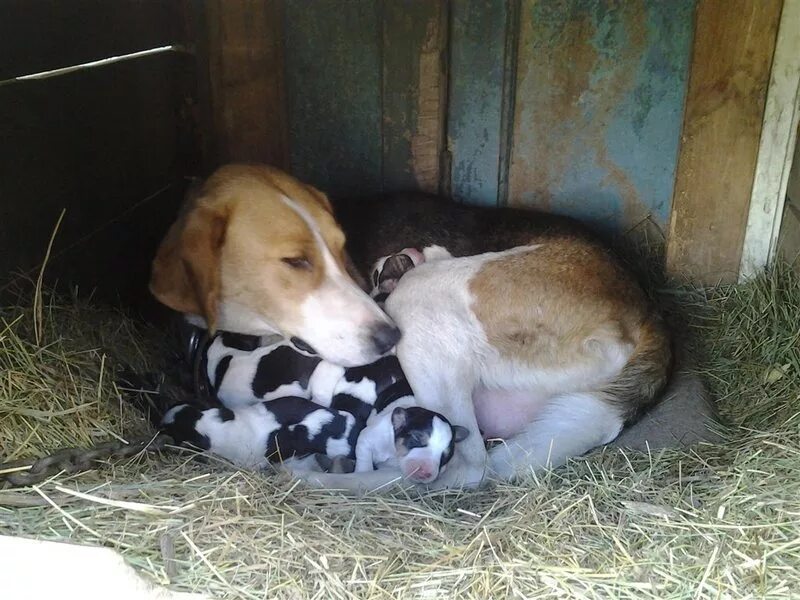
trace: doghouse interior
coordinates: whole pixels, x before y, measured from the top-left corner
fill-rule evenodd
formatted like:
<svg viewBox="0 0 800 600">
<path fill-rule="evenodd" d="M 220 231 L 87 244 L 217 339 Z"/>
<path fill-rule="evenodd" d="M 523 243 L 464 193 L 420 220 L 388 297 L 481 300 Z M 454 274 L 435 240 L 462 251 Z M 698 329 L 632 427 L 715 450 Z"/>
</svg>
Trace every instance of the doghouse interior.
<svg viewBox="0 0 800 600">
<path fill-rule="evenodd" d="M 784 0 L 5 0 L 0 3 L 0 319 L 0 462 L 44 456 L 61 447 L 88 446 L 152 433 L 140 410 L 124 400 L 113 375 L 122 363 L 149 370 L 165 339 L 164 330 L 106 308 L 98 300 L 115 302 L 157 318 L 161 313 L 147 290 L 150 261 L 158 243 L 176 214 L 189 181 L 228 161 L 258 161 L 281 166 L 336 196 L 423 189 L 475 204 L 534 206 L 585 218 L 598 227 L 665 245 L 667 265 L 707 283 L 738 275 L 776 36 Z M 659 453 L 600 452 L 520 482 L 449 496 L 343 498 L 304 489 L 288 479 L 257 476 L 178 450 L 99 462 L 87 472 L 59 474 L 29 488 L 0 489 L 0 536 L 66 541 L 115 549 L 155 582 L 220 598 L 565 598 L 790 597 L 800 586 L 800 489 L 797 415 L 800 410 L 800 277 L 781 266 L 741 286 L 669 291 L 687 312 L 707 380 L 732 428 L 730 443 Z M 98 570 L 94 563 L 56 572 L 41 558 L 32 565 L 47 577 L 4 577 L 4 591 L 20 584 L 29 597 L 39 583 L 86 585 Z M 800 253 L 800 155 L 796 152 L 780 238 L 785 259 Z M 45 286 L 77 287 L 83 302 L 17 295 L 16 271 L 36 278 L 46 257 Z"/>
<path fill-rule="evenodd" d="M 278 165 L 336 197 L 413 190 L 440 193 L 457 201 L 485 205 L 535 207 L 579 217 L 608 232 L 644 235 L 658 247 L 674 244 L 678 265 L 701 245 L 706 266 L 737 271 L 747 207 L 733 172 L 723 197 L 696 181 L 696 154 L 708 158 L 702 129 L 691 129 L 694 106 L 717 102 L 732 115 L 752 108 L 737 106 L 733 91 L 690 82 L 690 71 L 703 72 L 709 30 L 728 32 L 714 41 L 724 59 L 728 35 L 747 27 L 750 55 L 728 59 L 748 64 L 754 114 L 760 114 L 780 8 L 776 1 L 746 18 L 688 0 L 619 3 L 601 0 L 482 2 L 475 1 L 383 0 L 186 1 L 82 0 L 74 2 L 8 2 L 2 8 L 0 111 L 4 156 L 0 164 L 2 227 L 0 269 L 35 273 L 48 254 L 47 278 L 137 306 L 150 303 L 145 284 L 154 247 L 176 214 L 188 181 L 228 161 L 259 161 Z M 729 152 L 745 166 L 757 150 L 758 129 L 714 127 L 712 138 L 724 147 L 726 133 L 745 141 Z M 677 210 L 672 199 L 706 193 L 705 205 Z"/>
</svg>

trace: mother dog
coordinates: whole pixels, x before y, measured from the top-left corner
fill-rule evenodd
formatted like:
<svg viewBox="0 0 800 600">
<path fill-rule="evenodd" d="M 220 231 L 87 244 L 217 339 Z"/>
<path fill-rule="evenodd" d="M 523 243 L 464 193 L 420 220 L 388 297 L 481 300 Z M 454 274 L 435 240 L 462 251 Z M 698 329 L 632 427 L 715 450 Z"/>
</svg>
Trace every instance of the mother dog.
<svg viewBox="0 0 800 600">
<path fill-rule="evenodd" d="M 440 487 L 479 484 L 486 476 L 507 479 L 529 470 L 557 464 L 613 440 L 625 425 L 658 400 L 668 380 L 672 363 L 671 342 L 661 319 L 635 281 L 604 248 L 568 221 L 550 218 L 540 225 L 529 221 L 518 220 L 506 232 L 505 248 L 471 257 L 459 257 L 426 263 L 403 276 L 385 309 L 403 333 L 396 352 L 420 404 L 473 431 L 458 450 L 449 470 L 433 484 Z M 373 361 L 398 341 L 397 329 L 348 275 L 343 233 L 334 218 L 325 195 L 270 167 L 227 166 L 214 173 L 170 230 L 155 258 L 150 288 L 160 301 L 210 328 L 257 335 L 278 333 L 288 338 L 299 338 L 328 360 L 347 366 Z M 300 474 L 315 485 L 345 489 L 373 489 L 399 478 L 399 472 L 381 470 L 356 474 Z M 505 440 L 487 454 L 479 432 Z M 445 244 L 453 254 L 461 253 L 457 244 Z M 439 225 L 445 233 L 452 224 L 445 221 Z"/>
</svg>

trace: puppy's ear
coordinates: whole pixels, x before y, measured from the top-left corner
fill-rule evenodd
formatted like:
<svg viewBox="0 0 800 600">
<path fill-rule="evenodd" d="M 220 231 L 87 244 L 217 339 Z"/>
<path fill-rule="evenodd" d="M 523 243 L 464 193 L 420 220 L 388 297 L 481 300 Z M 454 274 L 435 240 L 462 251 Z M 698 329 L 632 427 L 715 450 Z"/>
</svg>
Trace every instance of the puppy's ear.
<svg viewBox="0 0 800 600">
<path fill-rule="evenodd" d="M 394 430 L 396 432 L 401 429 L 406 425 L 407 421 L 407 410 L 401 407 L 398 407 L 393 410 L 391 419 Z"/>
<path fill-rule="evenodd" d="M 408 255 L 404 254 L 395 254 L 387 258 L 383 265 L 383 268 L 378 278 L 379 283 L 389 280 L 398 280 L 408 271 L 414 268 L 414 263 Z"/>
<path fill-rule="evenodd" d="M 208 207 L 195 205 L 171 227 L 158 250 L 152 265 L 150 290 L 159 301 L 178 312 L 203 316 L 211 333 L 215 331 L 220 291 L 220 256 L 225 237 L 228 219 L 227 215 Z"/>
<path fill-rule="evenodd" d="M 356 461 L 346 456 L 340 455 L 332 459 L 332 465 L 328 472 L 335 473 L 351 473 L 355 471 Z"/>
<path fill-rule="evenodd" d="M 470 434 L 469 429 L 455 424 L 452 428 L 453 436 L 455 443 L 458 443 L 468 438 Z"/>
<path fill-rule="evenodd" d="M 325 472 L 331 472 L 333 464 L 333 460 L 325 454 L 317 453 L 314 455 L 317 463 L 320 468 Z"/>
</svg>

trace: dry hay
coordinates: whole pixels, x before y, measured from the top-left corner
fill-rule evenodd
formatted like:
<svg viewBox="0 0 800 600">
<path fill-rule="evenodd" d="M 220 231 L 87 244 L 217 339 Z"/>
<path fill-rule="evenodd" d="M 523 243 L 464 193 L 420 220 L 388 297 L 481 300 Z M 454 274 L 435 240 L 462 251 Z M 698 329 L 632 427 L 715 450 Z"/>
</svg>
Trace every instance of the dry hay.
<svg viewBox="0 0 800 600">
<path fill-rule="evenodd" d="M 800 279 L 784 267 L 750 284 L 716 290 L 707 297 L 698 292 L 680 294 L 682 301 L 693 305 L 694 329 L 702 341 L 703 363 L 726 416 L 738 426 L 729 445 L 647 455 L 606 450 L 526 481 L 467 493 L 379 496 L 355 499 L 302 488 L 284 478 L 240 472 L 218 462 L 202 463 L 186 450 L 141 457 L 78 476 L 60 476 L 32 489 L 0 491 L 0 533 L 105 545 L 119 550 L 131 564 L 156 580 L 179 589 L 206 590 L 221 598 L 466 598 L 611 597 L 615 598 L 788 597 L 800 589 L 800 460 L 797 411 L 800 406 Z M 139 416 L 124 409 L 108 376 L 97 333 L 103 331 L 131 356 L 144 362 L 147 335 L 124 318 L 74 304 L 48 308 L 43 346 L 31 343 L 29 313 L 15 306 L 4 310 L 0 347 L 3 384 L 0 390 L 0 438 L 4 455 L 37 455 L 54 446 L 137 432 L 144 426 Z"/>
</svg>

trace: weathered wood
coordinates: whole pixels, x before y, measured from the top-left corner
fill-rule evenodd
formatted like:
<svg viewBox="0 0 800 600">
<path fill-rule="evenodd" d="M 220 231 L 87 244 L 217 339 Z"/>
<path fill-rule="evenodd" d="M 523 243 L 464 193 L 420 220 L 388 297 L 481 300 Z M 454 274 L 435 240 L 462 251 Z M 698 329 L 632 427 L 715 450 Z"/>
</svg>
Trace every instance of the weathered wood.
<svg viewBox="0 0 800 600">
<path fill-rule="evenodd" d="M 611 2 L 596 0 L 571 0 L 564 2 L 521 1 L 514 126 L 509 173 L 509 204 L 536 207 L 580 217 L 603 229 L 626 232 L 645 222 L 664 229 L 669 215 L 690 48 L 694 0 Z"/>
<path fill-rule="evenodd" d="M 285 59 L 290 141 L 290 165 L 295 175 L 333 194 L 354 195 L 374 193 L 382 189 L 381 64 L 382 27 L 380 4 L 370 0 L 351 0 L 344 2 L 333 0 L 285 0 Z"/>
<path fill-rule="evenodd" d="M 228 161 L 262 162 L 285 168 L 288 164 L 288 142 L 285 88 L 284 83 L 282 5 L 281 0 L 208 0 L 199 6 L 206 11 L 195 18 L 205 27 L 206 38 L 198 41 L 201 63 L 207 65 L 208 82 L 200 82 L 209 95 L 204 111 L 211 139 L 206 142 L 209 168 Z"/>
<path fill-rule="evenodd" d="M 782 0 L 705 0 L 698 5 L 691 72 L 668 240 L 667 265 L 671 273 L 688 277 L 699 283 L 734 282 L 738 275 L 766 96 Z"/>
<path fill-rule="evenodd" d="M 798 123 L 798 128 L 795 134 L 795 144 L 790 173 L 788 178 L 786 196 L 800 206 L 800 123 Z"/>
<path fill-rule="evenodd" d="M 456 0 L 452 3 L 448 137 L 451 156 L 451 174 L 450 191 L 453 197 L 467 203 L 492 206 L 497 205 L 501 147 L 506 141 L 501 137 L 505 70 L 504 72 L 509 3 L 478 0 Z"/>
<path fill-rule="evenodd" d="M 800 270 L 800 204 L 790 201 L 785 203 L 781 230 L 777 248 L 777 255 L 780 259 L 793 264 L 796 269 Z"/>
<path fill-rule="evenodd" d="M 383 186 L 389 190 L 422 190 L 428 192 L 438 192 L 440 183 L 440 156 L 443 144 L 446 79 L 443 69 L 443 54 L 446 42 L 446 9 L 442 0 L 387 0 L 383 2 L 382 89 Z"/>
<path fill-rule="evenodd" d="M 161 46 L 184 42 L 180 0 L 3 0 L 0 11 L 0 80 L 82 63 Z"/>
<path fill-rule="evenodd" d="M 185 98 L 182 71 L 193 68 L 192 58 L 181 54 L 166 54 L 80 71 L 40 81 L 16 82 L 0 87 L 0 125 L 3 147 L 0 167 L 0 273 L 34 268 L 42 261 L 51 232 L 62 209 L 67 211 L 55 243 L 49 277 L 117 291 L 121 285 L 146 290 L 146 270 L 152 255 L 152 238 L 161 234 L 170 217 L 155 218 L 154 207 L 173 210 L 177 194 L 166 193 L 179 181 L 186 166 L 181 157 L 188 142 L 180 118 L 180 107 Z M 127 223 L 134 206 L 139 206 L 140 221 L 136 228 L 117 227 L 117 235 L 101 235 L 109 222 Z"/>
<path fill-rule="evenodd" d="M 752 191 L 740 266 L 740 279 L 751 277 L 761 272 L 774 255 L 781 225 L 781 218 L 797 135 L 798 120 L 800 116 L 800 0 L 784 0 L 768 90 Z"/>
<path fill-rule="evenodd" d="M 791 262 L 800 270 L 800 143 L 796 143 L 800 138 L 800 131 L 796 131 L 796 141 L 786 193 L 786 201 L 784 206 L 780 232 L 777 248 L 777 256 L 784 260 Z"/>
</svg>

